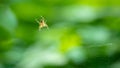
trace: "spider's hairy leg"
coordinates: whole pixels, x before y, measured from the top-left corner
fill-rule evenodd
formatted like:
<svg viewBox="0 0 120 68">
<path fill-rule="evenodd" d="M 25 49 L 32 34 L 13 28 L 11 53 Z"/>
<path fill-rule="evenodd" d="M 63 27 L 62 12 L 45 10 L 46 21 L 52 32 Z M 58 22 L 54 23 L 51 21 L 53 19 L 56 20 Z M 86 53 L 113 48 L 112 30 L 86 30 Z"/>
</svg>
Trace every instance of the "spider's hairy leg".
<svg viewBox="0 0 120 68">
<path fill-rule="evenodd" d="M 47 21 L 48 20 L 45 20 L 45 24 Z"/>
<path fill-rule="evenodd" d="M 46 23 L 46 28 L 49 29 L 48 25 Z"/>
<path fill-rule="evenodd" d="M 45 19 L 43 18 L 45 17 L 41 16 L 42 19 Z"/>
<path fill-rule="evenodd" d="M 34 20 L 38 23 L 41 23 L 36 19 Z"/>
<path fill-rule="evenodd" d="M 42 27 L 43 26 L 39 26 L 39 31 L 41 31 Z"/>
</svg>

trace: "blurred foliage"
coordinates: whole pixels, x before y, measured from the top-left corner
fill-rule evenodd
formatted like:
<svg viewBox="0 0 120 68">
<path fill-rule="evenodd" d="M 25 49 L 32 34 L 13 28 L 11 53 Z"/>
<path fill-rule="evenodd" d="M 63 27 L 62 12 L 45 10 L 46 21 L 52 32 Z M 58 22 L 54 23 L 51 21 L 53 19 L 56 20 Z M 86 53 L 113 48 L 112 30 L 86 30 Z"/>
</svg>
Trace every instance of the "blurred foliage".
<svg viewBox="0 0 120 68">
<path fill-rule="evenodd" d="M 0 0 L 0 68 L 120 68 L 120 45 L 119 47 L 120 41 L 120 1 L 118 0 Z M 45 18 L 49 27 L 49 29 L 44 28 L 40 31 L 38 30 L 39 24 L 34 20 L 40 18 L 40 16 L 46 17 Z"/>
</svg>

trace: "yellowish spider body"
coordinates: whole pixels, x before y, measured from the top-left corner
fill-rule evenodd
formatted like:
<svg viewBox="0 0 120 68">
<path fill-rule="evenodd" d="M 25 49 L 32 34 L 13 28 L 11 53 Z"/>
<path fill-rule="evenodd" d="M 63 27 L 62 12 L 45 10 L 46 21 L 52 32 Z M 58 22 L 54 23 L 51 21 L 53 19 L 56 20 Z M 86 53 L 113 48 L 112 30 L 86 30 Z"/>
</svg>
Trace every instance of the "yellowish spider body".
<svg viewBox="0 0 120 68">
<path fill-rule="evenodd" d="M 40 30 L 45 27 L 48 29 L 48 25 L 46 23 L 44 19 L 45 18 L 41 16 L 41 20 L 39 22 L 36 18 L 36 21 L 39 25 L 39 30 Z"/>
</svg>

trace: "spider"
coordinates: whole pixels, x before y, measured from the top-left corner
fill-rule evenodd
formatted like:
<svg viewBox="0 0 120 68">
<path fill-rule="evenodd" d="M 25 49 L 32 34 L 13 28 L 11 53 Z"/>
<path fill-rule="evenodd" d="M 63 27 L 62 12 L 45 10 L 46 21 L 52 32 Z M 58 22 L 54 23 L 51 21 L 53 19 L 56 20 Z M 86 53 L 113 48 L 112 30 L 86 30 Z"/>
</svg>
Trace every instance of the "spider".
<svg viewBox="0 0 120 68">
<path fill-rule="evenodd" d="M 44 17 L 41 16 L 41 17 L 40 21 L 36 19 L 36 21 L 39 25 L 39 32 L 42 28 L 46 27 L 45 28 L 49 29 L 48 26 L 45 21 Z"/>
</svg>

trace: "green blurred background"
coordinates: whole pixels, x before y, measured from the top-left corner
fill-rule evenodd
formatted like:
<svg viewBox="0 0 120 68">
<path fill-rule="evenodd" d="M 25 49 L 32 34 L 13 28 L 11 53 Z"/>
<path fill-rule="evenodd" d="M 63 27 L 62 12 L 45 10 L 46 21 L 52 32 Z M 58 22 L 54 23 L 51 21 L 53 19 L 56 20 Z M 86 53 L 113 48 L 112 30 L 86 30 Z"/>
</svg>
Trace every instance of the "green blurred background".
<svg viewBox="0 0 120 68">
<path fill-rule="evenodd" d="M 120 1 L 118 0 L 0 0 L 0 68 L 120 68 L 120 15 Z M 41 17 L 39 16 L 44 16 L 47 21 L 47 23 L 49 26 L 49 30 L 45 29 L 38 31 L 38 27 L 39 27 L 38 23 L 36 23 L 35 19 L 39 19 Z"/>
</svg>

